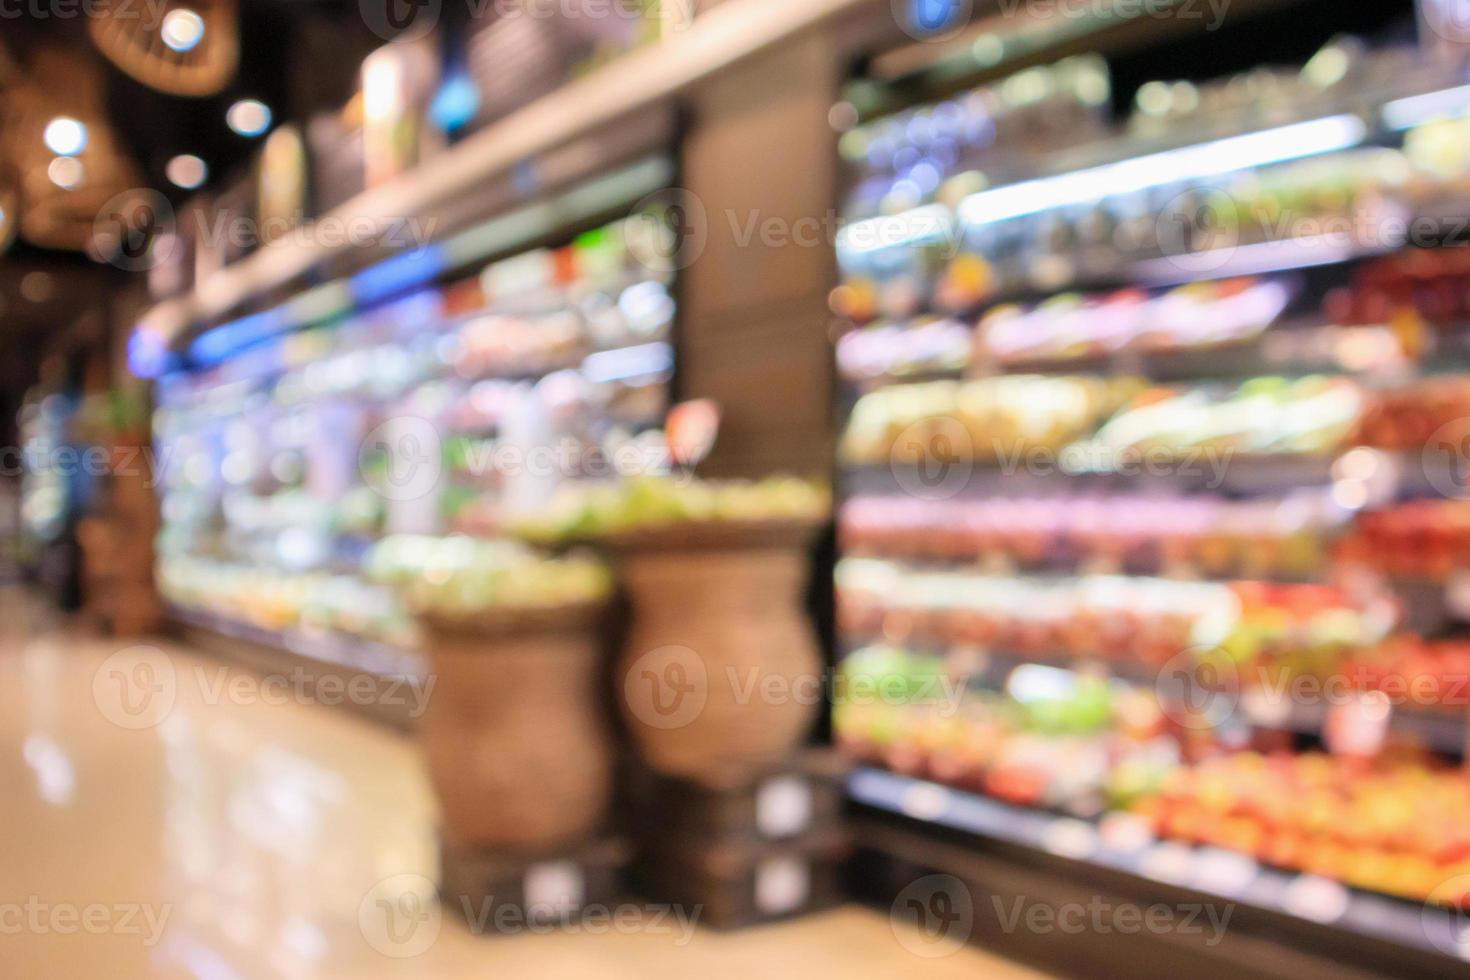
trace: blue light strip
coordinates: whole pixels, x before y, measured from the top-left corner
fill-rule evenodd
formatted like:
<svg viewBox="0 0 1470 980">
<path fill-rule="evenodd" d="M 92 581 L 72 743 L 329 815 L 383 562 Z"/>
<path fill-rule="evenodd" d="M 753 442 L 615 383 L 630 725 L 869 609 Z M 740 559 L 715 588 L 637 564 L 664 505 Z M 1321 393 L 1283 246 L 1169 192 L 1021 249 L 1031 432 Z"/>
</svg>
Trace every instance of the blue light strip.
<svg viewBox="0 0 1470 980">
<path fill-rule="evenodd" d="M 281 307 L 239 319 L 219 326 L 205 332 L 195 339 L 188 348 L 189 359 L 204 366 L 219 364 L 238 352 L 288 330 L 293 325 Z"/>
<path fill-rule="evenodd" d="M 428 284 L 449 269 L 443 245 L 434 244 L 386 259 L 353 275 L 350 280 L 351 293 L 359 306 L 371 305 L 418 286 Z"/>
</svg>

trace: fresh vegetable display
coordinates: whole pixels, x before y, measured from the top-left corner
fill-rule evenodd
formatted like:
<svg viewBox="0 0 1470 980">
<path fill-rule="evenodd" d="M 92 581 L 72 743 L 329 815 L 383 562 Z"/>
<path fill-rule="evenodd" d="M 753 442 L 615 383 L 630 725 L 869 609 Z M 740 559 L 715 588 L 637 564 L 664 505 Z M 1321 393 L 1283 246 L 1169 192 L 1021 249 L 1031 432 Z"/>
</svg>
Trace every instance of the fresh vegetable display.
<svg viewBox="0 0 1470 980">
<path fill-rule="evenodd" d="M 1117 458 L 1126 451 L 1178 454 L 1199 450 L 1244 455 L 1307 455 L 1328 453 L 1347 443 L 1364 409 L 1365 397 L 1357 384 L 1343 377 L 1312 376 L 1296 379 L 1270 376 L 1255 378 L 1234 387 L 1203 385 L 1190 388 L 1153 388 L 1140 394 L 1102 426 L 1086 448 L 1104 460 Z"/>
<path fill-rule="evenodd" d="M 1280 498 L 1225 499 L 1207 495 L 1182 496 L 1076 495 L 1061 497 L 989 497 L 977 500 L 927 500 L 888 496 L 864 496 L 846 500 L 839 513 L 840 544 L 846 554 L 987 565 L 1010 564 L 1023 568 L 1106 568 L 1134 572 L 1189 569 L 1212 575 L 1304 577 L 1320 570 L 1330 551 L 1330 536 L 1348 521 L 1349 514 L 1324 491 L 1302 490 Z"/>
<path fill-rule="evenodd" d="M 1044 657 L 1091 657 L 1155 666 L 1188 649 L 1221 650 L 1239 664 L 1258 658 L 1312 658 L 1376 643 L 1395 625 L 1395 607 L 1383 600 L 1363 603 L 1332 587 L 1300 584 L 1200 582 L 1121 576 L 1014 577 L 961 571 L 916 571 L 883 561 L 844 557 L 836 570 L 839 626 L 849 636 L 909 637 L 937 645 L 969 645 L 1018 655 Z"/>
<path fill-rule="evenodd" d="M 591 556 L 546 557 L 518 543 L 457 537 L 440 538 L 406 535 L 387 538 L 373 547 L 364 558 L 364 573 L 371 581 L 400 590 L 405 605 L 416 614 L 444 617 L 462 617 L 492 611 L 552 610 L 606 600 L 612 590 L 612 576 L 605 566 Z"/>
<path fill-rule="evenodd" d="M 1462 816 L 1470 810 L 1470 785 L 1462 773 L 1411 759 L 1385 758 L 1370 764 L 1313 753 L 1264 756 L 1246 751 L 1206 760 L 1168 773 L 1157 794 L 1137 799 L 1132 810 L 1147 817 L 1162 836 L 1240 851 L 1271 865 L 1316 874 L 1364 888 L 1421 901 L 1431 898 L 1461 907 L 1470 907 L 1470 886 L 1459 894 L 1446 894 L 1441 886 L 1470 873 L 1470 834 Z"/>
<path fill-rule="evenodd" d="M 823 520 L 830 506 L 828 493 L 816 484 L 794 477 L 772 477 L 757 481 L 707 481 L 690 478 L 643 476 L 605 485 L 571 484 L 562 486 L 543 509 L 516 518 L 511 530 L 528 540 L 549 542 L 603 537 L 631 532 L 698 524 L 817 522 Z"/>
<path fill-rule="evenodd" d="M 1470 254 L 1463 248 L 1410 248 L 1363 264 L 1354 271 L 1350 284 L 1330 291 L 1323 301 L 1323 313 L 1332 322 L 1343 324 L 1387 324 L 1407 312 L 1413 312 L 1438 328 L 1451 327 L 1470 316 Z"/>
<path fill-rule="evenodd" d="M 963 677 L 945 684 L 943 663 L 899 648 L 871 647 L 853 652 L 841 663 L 833 725 L 838 742 L 850 756 L 921 778 L 931 779 L 1021 805 L 1094 813 L 1101 809 L 1109 776 L 1119 765 L 1154 772 L 1157 779 L 1178 760 L 1178 744 L 1163 736 L 1164 720 L 1152 698 L 1097 678 L 1077 678 L 1056 671 L 1057 678 L 1044 678 L 1037 691 L 1019 690 L 1011 697 L 965 688 Z"/>
<path fill-rule="evenodd" d="M 1421 451 L 1439 431 L 1451 426 L 1448 437 L 1454 447 L 1464 435 L 1452 427 L 1470 417 L 1470 375 L 1446 375 L 1419 379 L 1404 385 L 1374 391 L 1368 407 L 1356 432 L 1356 441 L 1362 445 L 1385 449 Z"/>
<path fill-rule="evenodd" d="M 155 575 L 161 596 L 179 608 L 249 624 L 267 630 L 329 630 L 346 635 L 372 639 L 409 649 L 418 638 L 412 618 L 391 590 L 350 575 L 319 573 L 288 574 L 279 570 L 238 563 L 170 554 L 161 558 Z"/>
<path fill-rule="evenodd" d="M 1455 571 L 1470 566 L 1470 501 L 1423 499 L 1360 513 L 1353 523 L 1351 533 L 1338 544 L 1337 555 L 1344 562 L 1376 568 L 1393 575 L 1442 581 Z"/>
<path fill-rule="evenodd" d="M 563 248 L 526 250 L 443 286 L 423 286 L 383 303 L 321 315 L 319 324 L 296 331 L 251 333 L 254 326 L 276 321 L 278 310 L 204 332 L 191 344 L 192 369 L 169 372 L 159 379 L 154 430 L 160 468 L 159 582 L 173 604 L 274 630 L 318 629 L 412 646 L 417 642 L 409 610 L 445 614 L 590 601 L 607 593 L 606 576 L 586 559 L 549 560 L 519 547 L 444 535 L 504 535 L 507 509 L 562 484 L 616 480 L 623 471 L 608 461 L 634 453 L 642 470 L 668 465 L 663 426 L 674 360 L 669 338 L 676 309 L 659 224 L 638 215 L 580 234 Z M 296 647 L 310 647 L 310 638 L 291 637 Z"/>
<path fill-rule="evenodd" d="M 848 332 L 837 341 L 836 353 L 839 370 L 846 378 L 857 381 L 889 377 L 902 377 L 933 372 L 961 371 L 969 364 L 972 340 L 970 327 L 955 319 L 929 317 L 906 323 L 881 323 Z"/>
<path fill-rule="evenodd" d="M 976 336 L 976 359 L 1010 366 L 1102 356 L 1130 350 L 1156 352 L 1211 348 L 1258 338 L 1282 313 L 1294 294 L 1289 283 L 1279 280 L 1237 279 L 1186 285 L 1155 295 L 1137 290 L 1124 290 L 1106 295 L 1088 296 L 1064 293 L 1032 307 L 1005 305 L 993 308 L 980 319 Z"/>
<path fill-rule="evenodd" d="M 853 194 L 835 245 L 841 280 L 831 294 L 847 420 L 840 448 L 836 607 L 842 681 L 889 697 L 834 699 L 834 731 L 843 750 L 867 766 L 1024 806 L 1102 820 L 1097 827 L 1010 812 L 967 795 L 869 772 L 853 784 L 859 802 L 1026 849 L 1054 850 L 1049 832 L 1075 831 L 1080 860 L 1171 881 L 1174 858 L 1192 887 L 1214 887 L 1215 865 L 1251 872 L 1219 893 L 1303 916 L 1297 890 L 1349 903 L 1333 925 L 1451 951 L 1430 927 L 1461 925 L 1414 904 L 1396 912 L 1382 895 L 1470 908 L 1470 834 L 1460 828 L 1470 810 L 1470 641 L 1464 637 L 1470 565 L 1470 505 L 1458 500 L 1465 419 L 1470 419 L 1470 256 L 1460 226 L 1470 175 L 1463 79 L 1413 47 L 1369 53 L 1356 38 L 1338 38 L 1300 69 L 1264 66 L 1232 79 L 1143 83 L 1127 126 L 1062 156 L 948 163 L 920 190 L 941 127 L 887 128 L 877 158 L 900 166 Z M 1319 877 L 1381 894 L 1358 896 Z M 1219 854 L 1237 850 L 1266 868 Z"/>
<path fill-rule="evenodd" d="M 1140 387 L 1136 382 L 1085 377 L 1056 377 L 1024 375 L 965 381 L 940 381 L 886 388 L 864 395 L 853 408 L 842 443 L 842 456 L 850 463 L 920 463 L 936 454 L 979 461 L 992 461 L 1032 449 L 1059 449 L 1090 432 Z"/>
</svg>

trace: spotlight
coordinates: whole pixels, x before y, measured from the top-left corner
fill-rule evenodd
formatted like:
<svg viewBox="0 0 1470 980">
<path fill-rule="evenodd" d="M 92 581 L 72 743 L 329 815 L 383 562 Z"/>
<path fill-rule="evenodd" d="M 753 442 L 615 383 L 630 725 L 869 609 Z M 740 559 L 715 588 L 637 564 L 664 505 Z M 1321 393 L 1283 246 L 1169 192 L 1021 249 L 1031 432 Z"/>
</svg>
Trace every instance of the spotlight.
<svg viewBox="0 0 1470 980">
<path fill-rule="evenodd" d="M 75 156 L 84 150 L 88 141 L 87 127 L 77 119 L 62 116 L 54 118 L 47 124 L 44 133 L 44 141 L 47 148 L 57 155 L 65 157 Z"/>
<path fill-rule="evenodd" d="M 205 31 L 205 22 L 199 14 L 189 8 L 178 8 L 166 14 L 161 24 L 161 37 L 167 47 L 176 52 L 187 52 L 195 48 L 203 38 Z"/>
<path fill-rule="evenodd" d="M 263 103 L 254 99 L 245 99 L 236 102 L 229 109 L 226 116 L 227 123 L 232 130 L 241 136 L 254 137 L 261 135 L 269 128 L 272 120 L 271 110 Z"/>
<path fill-rule="evenodd" d="M 165 173 L 170 182 L 183 189 L 192 190 L 201 186 L 208 177 L 208 166 L 200 157 L 190 154 L 183 154 L 174 157 L 167 163 Z"/>
</svg>

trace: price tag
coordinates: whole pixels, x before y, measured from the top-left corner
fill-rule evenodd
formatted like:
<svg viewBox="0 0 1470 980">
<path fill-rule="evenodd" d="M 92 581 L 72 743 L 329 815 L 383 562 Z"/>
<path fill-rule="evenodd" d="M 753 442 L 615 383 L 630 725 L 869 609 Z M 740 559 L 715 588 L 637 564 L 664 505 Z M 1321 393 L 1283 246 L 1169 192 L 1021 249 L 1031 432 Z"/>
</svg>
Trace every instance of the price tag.
<svg viewBox="0 0 1470 980">
<path fill-rule="evenodd" d="M 1375 691 L 1357 694 L 1350 700 L 1330 707 L 1325 721 L 1323 738 L 1330 751 L 1337 755 L 1366 758 L 1378 755 L 1385 741 L 1393 707 L 1384 693 Z"/>
<path fill-rule="evenodd" d="M 1346 888 L 1338 882 L 1316 876 L 1302 875 L 1293 880 L 1284 891 L 1282 898 L 1283 908 L 1295 915 L 1324 924 L 1331 923 L 1339 919 L 1346 913 L 1349 903 L 1349 895 Z"/>
<path fill-rule="evenodd" d="M 780 838 L 793 836 L 807 829 L 811 824 L 813 812 L 813 798 L 810 783 L 801 776 L 787 775 L 767 779 L 756 792 L 756 824 L 761 837 Z"/>
<path fill-rule="evenodd" d="M 797 910 L 806 903 L 810 893 L 810 868 L 804 860 L 792 857 L 776 857 L 763 860 L 756 866 L 755 899 L 757 908 L 763 915 L 778 915 Z"/>
<path fill-rule="evenodd" d="M 942 787 L 928 783 L 922 783 L 911 787 L 905 791 L 900 801 L 900 808 L 905 815 L 918 819 L 931 821 L 939 819 L 949 807 L 950 793 Z"/>
<path fill-rule="evenodd" d="M 1255 860 L 1243 854 L 1218 848 L 1203 848 L 1195 854 L 1194 869 L 1194 880 L 1200 889 L 1226 895 L 1240 895 L 1254 881 L 1259 872 L 1259 866 Z"/>
<path fill-rule="evenodd" d="M 1054 854 L 1075 859 L 1086 859 L 1094 855 L 1098 846 L 1098 834 L 1090 824 L 1074 819 L 1057 819 L 1043 832 L 1042 843 L 1046 850 Z"/>
<path fill-rule="evenodd" d="M 1189 880 L 1193 863 L 1193 851 L 1185 845 L 1173 842 L 1162 842 L 1150 848 L 1141 861 L 1141 870 L 1145 876 L 1168 883 L 1181 884 Z"/>
<path fill-rule="evenodd" d="M 1152 826 L 1147 820 L 1135 814 L 1120 812 L 1114 812 L 1103 817 L 1099 825 L 1100 835 L 1105 846 L 1114 851 L 1129 852 L 1139 852 L 1154 842 L 1155 837 Z"/>
<path fill-rule="evenodd" d="M 700 399 L 674 405 L 667 413 L 665 424 L 666 438 L 672 459 L 676 464 L 692 469 L 706 457 L 716 441 L 721 419 L 721 412 L 717 403 L 710 399 Z"/>
<path fill-rule="evenodd" d="M 585 885 L 582 871 L 574 861 L 552 861 L 534 865 L 527 870 L 524 881 L 525 907 L 539 915 L 549 913 L 554 916 L 571 912 L 581 907 L 585 899 Z"/>
<path fill-rule="evenodd" d="M 1446 582 L 1445 591 L 1445 609 L 1457 620 L 1470 621 L 1470 571 L 1461 569 L 1452 573 Z"/>
</svg>

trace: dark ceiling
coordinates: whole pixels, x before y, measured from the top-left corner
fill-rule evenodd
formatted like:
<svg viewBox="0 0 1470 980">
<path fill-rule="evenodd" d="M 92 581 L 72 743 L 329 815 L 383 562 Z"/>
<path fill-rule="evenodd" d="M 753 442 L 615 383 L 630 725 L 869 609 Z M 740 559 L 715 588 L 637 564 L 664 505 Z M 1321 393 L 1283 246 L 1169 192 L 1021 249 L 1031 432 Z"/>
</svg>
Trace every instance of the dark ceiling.
<svg viewBox="0 0 1470 980">
<path fill-rule="evenodd" d="M 353 93 L 362 56 L 382 42 L 365 28 L 356 2 L 300 0 L 241 0 L 239 66 L 232 79 L 217 93 L 197 98 L 159 92 L 119 69 L 96 49 L 83 16 L 49 17 L 28 12 L 41 5 L 25 5 L 22 17 L 5 19 L 0 37 L 0 69 L 9 63 L 17 76 L 30 78 L 39 52 L 58 47 L 96 67 L 103 79 L 105 118 L 118 144 L 147 185 L 165 194 L 175 206 L 196 192 L 172 187 L 165 175 L 166 162 L 178 154 L 196 154 L 210 167 L 205 191 L 244 174 L 261 140 L 236 135 L 226 123 L 227 108 L 240 98 L 257 98 L 271 107 L 275 123 L 303 119 L 316 111 L 339 108 Z M 85 312 L 105 307 L 108 296 L 124 286 L 142 287 L 138 280 L 91 260 L 80 252 L 40 248 L 18 238 L 0 260 L 0 403 L 33 378 L 41 354 Z M 39 271 L 51 276 L 56 286 L 39 299 L 20 290 L 26 275 Z M 64 105 L 67 94 L 50 85 L 47 92 Z M 0 70 L 0 97 L 8 80 Z"/>
</svg>

